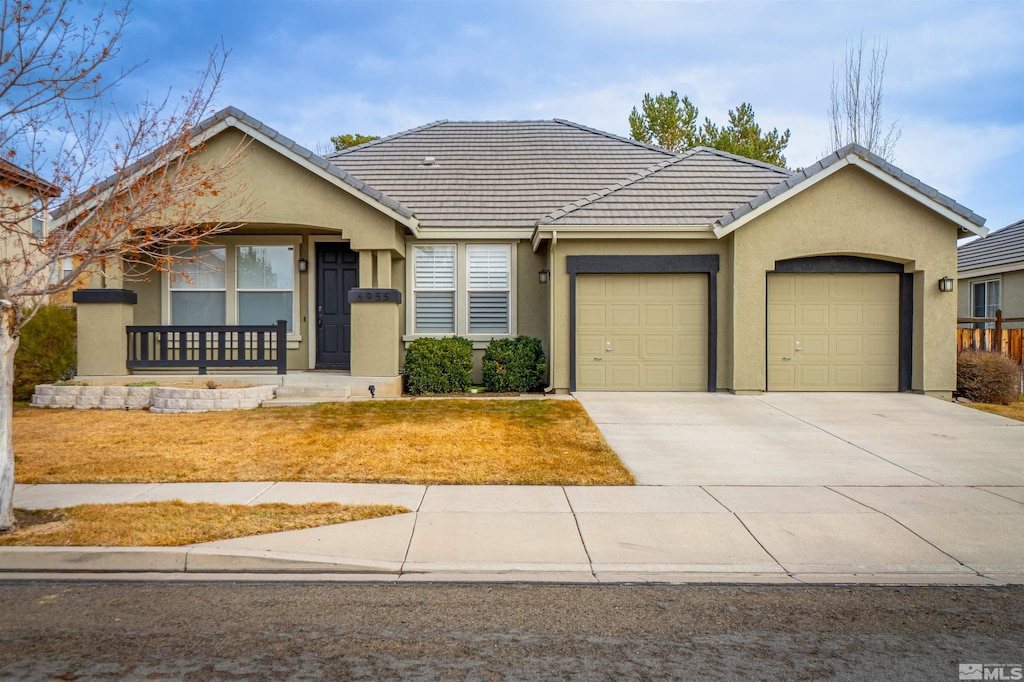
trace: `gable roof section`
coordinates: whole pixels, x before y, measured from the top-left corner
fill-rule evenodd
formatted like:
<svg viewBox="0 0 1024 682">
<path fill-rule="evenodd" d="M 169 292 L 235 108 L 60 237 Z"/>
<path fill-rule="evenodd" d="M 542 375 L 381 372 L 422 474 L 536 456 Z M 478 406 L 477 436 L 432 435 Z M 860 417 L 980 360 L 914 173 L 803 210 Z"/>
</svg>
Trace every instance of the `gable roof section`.
<svg viewBox="0 0 1024 682">
<path fill-rule="evenodd" d="M 60 188 L 44 180 L 33 173 L 5 160 L 0 159 L 0 182 L 5 182 L 13 186 L 22 186 L 27 188 L 38 196 L 53 197 L 59 196 L 61 192 Z"/>
<path fill-rule="evenodd" d="M 847 166 L 853 165 L 909 196 L 966 230 L 982 236 L 988 232 L 984 225 L 985 219 L 933 188 L 901 170 L 859 145 L 851 144 L 836 151 L 734 209 L 718 220 L 714 228 L 715 234 L 719 237 L 725 236 L 786 200 Z"/>
<path fill-rule="evenodd" d="M 673 159 L 676 155 L 665 150 L 558 119 L 538 121 L 437 122 L 332 154 L 327 158 L 332 164 L 411 207 L 424 228 L 457 230 L 477 228 L 533 231 L 538 218 L 661 161 Z M 434 165 L 424 164 L 426 156 L 434 158 Z"/>
<path fill-rule="evenodd" d="M 987 237 L 973 241 L 958 248 L 958 273 L 962 276 L 969 273 L 988 274 L 1011 270 L 1024 270 L 1024 219 L 991 233 Z"/>
<path fill-rule="evenodd" d="M 612 227 L 708 226 L 738 205 L 751 199 L 788 178 L 792 174 L 788 170 L 705 147 L 697 147 L 669 160 L 664 161 L 556 210 L 538 221 L 537 226 L 554 228 L 575 226 Z"/>
<path fill-rule="evenodd" d="M 321 157 L 235 107 L 226 107 L 198 124 L 195 129 L 195 141 L 204 142 L 230 127 L 236 129 L 289 159 L 406 226 L 415 235 L 418 231 L 418 222 L 411 209 L 380 191 L 331 164 Z M 145 157 L 128 169 L 128 174 L 145 173 L 146 166 L 155 159 L 155 154 Z M 101 194 L 112 186 L 112 178 L 97 185 L 96 193 Z"/>
</svg>

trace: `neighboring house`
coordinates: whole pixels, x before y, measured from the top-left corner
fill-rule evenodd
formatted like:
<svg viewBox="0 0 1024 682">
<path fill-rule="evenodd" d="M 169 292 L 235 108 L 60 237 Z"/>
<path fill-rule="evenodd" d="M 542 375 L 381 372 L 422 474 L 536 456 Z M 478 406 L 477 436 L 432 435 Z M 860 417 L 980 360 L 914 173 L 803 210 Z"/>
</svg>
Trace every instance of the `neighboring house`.
<svg viewBox="0 0 1024 682">
<path fill-rule="evenodd" d="M 1024 328 L 1024 219 L 991 233 L 986 237 L 961 246 L 958 250 L 958 318 L 994 318 L 997 310 L 1001 310 L 1003 317 L 1012 319 L 1004 323 L 1004 328 Z M 981 326 L 993 327 L 993 323 L 977 323 Z"/>
<path fill-rule="evenodd" d="M 42 256 L 37 252 L 36 247 L 46 236 L 49 227 L 48 215 L 43 201 L 58 197 L 61 190 L 36 175 L 7 161 L 0 160 L 0 223 L 3 229 L 3 237 L 0 241 L 0 263 L 3 267 L 3 277 L 9 281 L 25 274 L 26 269 L 35 267 Z M 47 271 L 42 277 L 51 276 Z"/>
<path fill-rule="evenodd" d="M 124 325 L 265 324 L 287 320 L 289 373 L 316 368 L 348 373 L 357 394 L 373 383 L 380 395 L 400 391 L 400 368 L 407 344 L 421 336 L 463 335 L 472 340 L 479 356 L 490 339 L 523 334 L 540 337 L 549 355 L 550 390 L 632 390 L 761 392 L 767 390 L 915 391 L 948 398 L 954 387 L 956 298 L 939 290 L 938 281 L 956 273 L 956 239 L 962 230 L 985 235 L 984 219 L 858 146 L 848 146 L 797 173 L 704 147 L 678 154 L 565 121 L 467 122 L 440 121 L 321 158 L 235 108 L 213 115 L 197 132 L 212 155 L 251 140 L 234 176 L 259 203 L 245 216 L 223 215 L 246 225 L 199 248 L 209 267 L 187 279 L 162 277 L 79 298 L 80 372 L 84 375 L 125 375 Z"/>
</svg>

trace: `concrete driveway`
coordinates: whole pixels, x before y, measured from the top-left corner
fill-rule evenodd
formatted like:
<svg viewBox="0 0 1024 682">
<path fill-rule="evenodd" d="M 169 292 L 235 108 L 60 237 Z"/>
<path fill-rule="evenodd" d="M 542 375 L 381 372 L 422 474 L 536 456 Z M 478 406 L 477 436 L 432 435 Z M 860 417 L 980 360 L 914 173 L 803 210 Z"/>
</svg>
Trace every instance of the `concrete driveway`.
<svg viewBox="0 0 1024 682">
<path fill-rule="evenodd" d="M 575 394 L 640 485 L 820 486 L 1024 486 L 1024 423 L 914 394 L 846 393 L 772 393 L 759 396 L 695 393 L 609 393 L 589 392 Z"/>
</svg>

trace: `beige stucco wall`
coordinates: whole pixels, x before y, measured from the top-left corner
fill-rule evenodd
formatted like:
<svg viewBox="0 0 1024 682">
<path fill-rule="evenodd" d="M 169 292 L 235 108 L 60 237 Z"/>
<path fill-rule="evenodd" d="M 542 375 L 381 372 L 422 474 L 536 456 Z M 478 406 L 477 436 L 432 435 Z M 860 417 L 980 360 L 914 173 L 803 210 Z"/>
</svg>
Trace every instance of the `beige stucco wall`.
<svg viewBox="0 0 1024 682">
<path fill-rule="evenodd" d="M 552 355 L 553 385 L 556 390 L 563 392 L 570 389 L 570 314 L 569 281 L 566 257 L 571 256 L 605 256 L 609 255 L 632 256 L 665 255 L 719 255 L 718 290 L 718 345 L 717 384 L 720 389 L 731 388 L 733 368 L 729 351 L 732 341 L 731 321 L 732 311 L 732 265 L 731 261 L 732 237 L 719 240 L 711 238 L 648 240 L 596 239 L 580 240 L 561 238 L 554 247 L 553 268 L 555 341 Z"/>
<path fill-rule="evenodd" d="M 731 320 L 735 335 L 731 353 L 735 363 L 733 389 L 739 392 L 762 391 L 766 388 L 766 279 L 776 260 L 822 255 L 852 255 L 904 263 L 905 272 L 914 273 L 914 351 L 912 389 L 945 397 L 955 386 L 955 343 L 956 295 L 938 292 L 937 281 L 944 276 L 956 276 L 958 227 L 916 201 L 855 167 L 847 167 L 824 179 L 733 232 L 735 243 L 735 304 Z"/>
</svg>

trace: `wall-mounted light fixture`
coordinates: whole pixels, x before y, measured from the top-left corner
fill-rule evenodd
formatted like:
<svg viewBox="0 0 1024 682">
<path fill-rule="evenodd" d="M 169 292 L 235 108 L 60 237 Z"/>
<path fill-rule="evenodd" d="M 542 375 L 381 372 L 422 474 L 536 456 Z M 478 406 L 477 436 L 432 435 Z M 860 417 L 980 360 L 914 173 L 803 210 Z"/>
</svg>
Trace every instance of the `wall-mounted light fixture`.
<svg viewBox="0 0 1024 682">
<path fill-rule="evenodd" d="M 542 285 L 548 284 L 550 275 L 550 270 L 546 269 L 543 269 L 538 272 L 539 283 Z"/>
<path fill-rule="evenodd" d="M 946 276 L 938 280 L 938 287 L 940 292 L 952 292 L 954 289 L 954 281 L 950 276 Z"/>
<path fill-rule="evenodd" d="M 301 257 L 298 261 L 298 268 L 299 272 L 307 272 L 308 268 L 308 261 Z"/>
</svg>

